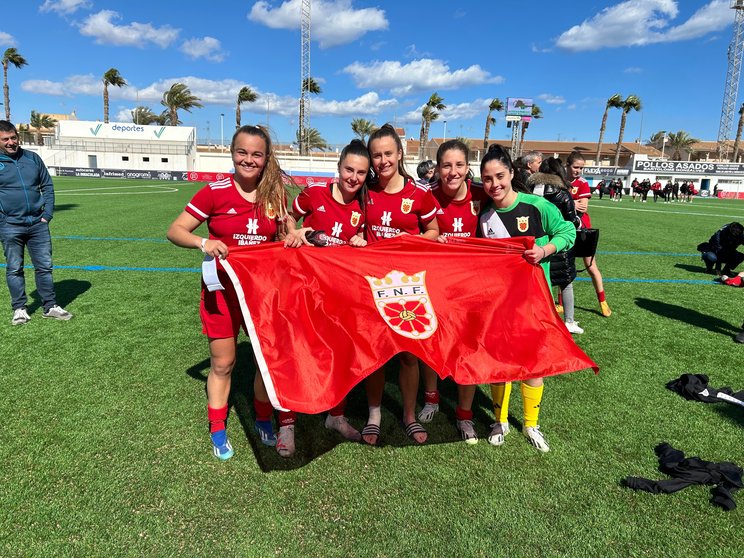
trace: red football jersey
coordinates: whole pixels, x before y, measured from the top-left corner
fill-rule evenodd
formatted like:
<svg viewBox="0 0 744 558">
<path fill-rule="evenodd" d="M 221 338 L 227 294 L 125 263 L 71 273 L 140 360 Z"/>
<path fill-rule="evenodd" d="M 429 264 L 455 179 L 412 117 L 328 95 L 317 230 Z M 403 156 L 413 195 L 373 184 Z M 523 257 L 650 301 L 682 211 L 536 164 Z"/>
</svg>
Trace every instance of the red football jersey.
<svg viewBox="0 0 744 558">
<path fill-rule="evenodd" d="M 347 244 L 350 239 L 364 229 L 364 216 L 359 202 L 355 199 L 348 204 L 339 203 L 333 197 L 330 185 L 324 185 L 307 186 L 295 199 L 293 205 L 294 212 L 304 218 L 303 226 L 310 227 L 315 230 L 323 230 L 332 244 L 339 245 Z"/>
<path fill-rule="evenodd" d="M 273 208 L 269 207 L 259 214 L 257 205 L 244 199 L 237 190 L 231 176 L 222 180 L 208 184 L 196 193 L 184 210 L 201 222 L 206 220 L 210 239 L 220 240 L 229 246 L 255 245 L 276 240 L 277 234 L 277 215 Z"/>
<path fill-rule="evenodd" d="M 587 181 L 581 177 L 577 178 L 571 183 L 572 187 L 571 193 L 574 200 L 577 200 L 583 198 L 590 198 L 592 197 L 589 185 Z"/>
<path fill-rule="evenodd" d="M 402 232 L 416 235 L 420 234 L 423 226 L 433 220 L 439 207 L 430 189 L 409 180 L 405 184 L 402 190 L 393 194 L 386 193 L 379 185 L 370 186 L 365 206 L 366 236 L 369 243 L 396 236 Z"/>
<path fill-rule="evenodd" d="M 478 225 L 478 214 L 489 198 L 483 188 L 482 184 L 467 181 L 468 185 L 467 196 L 462 200 L 455 200 L 446 195 L 438 183 L 433 186 L 431 191 L 440 207 L 437 213 L 437 219 L 441 235 L 446 236 L 475 238 Z"/>
</svg>

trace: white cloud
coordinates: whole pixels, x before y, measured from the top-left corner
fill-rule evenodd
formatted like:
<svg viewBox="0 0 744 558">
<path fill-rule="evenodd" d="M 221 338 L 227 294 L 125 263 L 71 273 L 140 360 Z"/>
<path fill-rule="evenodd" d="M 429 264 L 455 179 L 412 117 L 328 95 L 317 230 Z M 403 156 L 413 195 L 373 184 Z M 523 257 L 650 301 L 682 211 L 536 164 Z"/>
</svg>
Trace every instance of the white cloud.
<svg viewBox="0 0 744 558">
<path fill-rule="evenodd" d="M 442 121 L 447 120 L 451 122 L 465 120 L 481 115 L 483 115 L 485 123 L 485 117 L 488 111 L 488 107 L 492 99 L 484 99 L 480 98 L 473 101 L 451 105 L 441 111 L 438 121 Z M 399 120 L 406 123 L 420 123 L 422 118 L 421 113 L 425 105 L 423 104 L 416 109 L 405 113 Z M 498 117 L 498 113 L 493 113 L 492 116 Z"/>
<path fill-rule="evenodd" d="M 629 67 L 624 70 L 624 73 L 633 74 L 635 74 L 642 73 L 642 69 L 639 67 Z"/>
<path fill-rule="evenodd" d="M 670 28 L 670 23 L 678 14 L 678 2 L 674 0 L 626 0 L 614 6 L 608 7 L 592 17 L 562 33 L 556 41 L 556 46 L 569 51 L 588 51 L 614 47 L 631 46 L 639 46 L 656 43 L 687 40 L 701 37 L 709 33 L 720 31 L 732 23 L 734 18 L 728 0 L 712 0 L 693 14 L 686 22 Z"/>
<path fill-rule="evenodd" d="M 538 99 L 543 100 L 546 104 L 555 105 L 560 105 L 566 103 L 565 99 L 561 96 L 557 96 L 546 93 L 538 95 Z"/>
<path fill-rule="evenodd" d="M 368 32 L 385 30 L 389 27 L 384 11 L 376 8 L 353 9 L 351 0 L 314 0 L 312 4 L 312 25 L 311 40 L 318 41 L 321 48 L 331 47 L 346 44 L 356 40 Z M 287 0 L 274 9 L 268 1 L 260 0 L 254 4 L 248 15 L 249 19 L 275 29 L 300 29 L 301 0 Z"/>
<path fill-rule="evenodd" d="M 181 47 L 181 51 L 188 55 L 193 59 L 203 58 L 215 62 L 219 62 L 223 61 L 226 55 L 219 40 L 212 37 L 206 36 L 199 39 L 191 39 L 184 42 Z"/>
<path fill-rule="evenodd" d="M 88 0 L 45 0 L 43 4 L 39 8 L 39 12 L 56 12 L 61 15 L 66 15 L 71 14 L 82 8 L 87 8 L 91 7 L 91 2 Z"/>
<path fill-rule="evenodd" d="M 122 18 L 117 12 L 109 10 L 103 10 L 95 14 L 90 15 L 80 26 L 81 35 L 95 37 L 97 44 L 110 44 L 118 46 L 131 46 L 144 48 L 149 42 L 163 48 L 167 47 L 177 39 L 179 30 L 167 25 L 156 27 L 149 23 L 132 22 L 126 25 L 117 25 L 113 22 Z"/>
<path fill-rule="evenodd" d="M 8 33 L 0 31 L 0 46 L 6 46 L 10 47 L 15 46 L 16 42 L 14 37 Z"/>
<path fill-rule="evenodd" d="M 258 101 L 242 105 L 242 111 L 257 114 L 271 113 L 289 117 L 296 117 L 298 113 L 299 97 L 284 96 L 262 91 L 254 85 L 232 79 L 212 80 L 190 76 L 184 76 L 159 80 L 145 87 L 139 89 L 132 85 L 123 88 L 109 87 L 110 99 L 124 100 L 151 107 L 154 112 L 159 112 L 163 93 L 175 83 L 185 83 L 194 95 L 205 105 L 218 105 L 229 109 L 235 106 L 237 94 L 241 87 L 248 85 L 258 94 Z M 368 92 L 356 98 L 347 100 L 331 100 L 310 96 L 310 113 L 314 116 L 345 116 L 374 115 L 398 106 L 398 101 L 394 99 L 383 99 L 375 92 Z M 45 80 L 28 80 L 21 83 L 21 90 L 30 93 L 41 93 L 57 96 L 66 96 L 78 94 L 102 97 L 103 85 L 100 77 L 89 74 L 71 76 L 60 82 Z"/>
<path fill-rule="evenodd" d="M 448 65 L 441 60 L 431 59 L 421 59 L 405 64 L 395 61 L 377 61 L 367 64 L 355 62 L 342 70 L 351 75 L 358 87 L 368 89 L 388 89 L 397 95 L 407 94 L 413 91 L 420 90 L 455 89 L 468 86 L 486 83 L 500 83 L 504 81 L 501 76 L 492 76 L 478 65 L 473 65 L 467 68 L 451 71 Z"/>
<path fill-rule="evenodd" d="M 534 43 L 532 43 L 531 46 L 531 51 L 534 53 L 545 53 L 552 52 L 552 48 L 545 47 L 541 47 Z"/>
</svg>

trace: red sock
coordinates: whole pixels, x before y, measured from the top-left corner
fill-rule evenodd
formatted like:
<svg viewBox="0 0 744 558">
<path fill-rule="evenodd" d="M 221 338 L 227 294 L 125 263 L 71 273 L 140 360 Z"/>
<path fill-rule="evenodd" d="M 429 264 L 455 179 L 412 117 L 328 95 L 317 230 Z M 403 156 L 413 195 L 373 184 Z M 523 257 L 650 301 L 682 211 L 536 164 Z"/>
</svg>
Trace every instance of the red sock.
<svg viewBox="0 0 744 558">
<path fill-rule="evenodd" d="M 604 302 L 606 301 L 605 292 L 603 291 L 597 293 L 597 297 L 599 302 Z"/>
<path fill-rule="evenodd" d="M 279 422 L 280 426 L 285 426 L 294 425 L 296 421 L 296 413 L 293 411 L 279 411 Z"/>
<path fill-rule="evenodd" d="M 425 404 L 439 404 L 439 392 L 435 390 L 436 391 L 424 391 L 424 400 Z"/>
<path fill-rule="evenodd" d="M 228 413 L 228 405 L 217 409 L 208 406 L 208 418 L 210 429 L 210 433 L 213 433 L 222 430 L 226 429 L 225 423 Z"/>
<path fill-rule="evenodd" d="M 329 414 L 334 417 L 343 416 L 345 412 L 345 410 L 346 400 L 344 399 L 343 401 L 329 411 Z"/>
<path fill-rule="evenodd" d="M 273 413 L 273 409 L 272 405 L 268 401 L 264 402 L 254 398 L 254 406 L 255 416 L 257 421 L 270 421 Z"/>
<path fill-rule="evenodd" d="M 468 420 L 472 420 L 473 416 L 473 410 L 466 410 L 461 408 L 457 405 L 455 412 L 457 421 Z"/>
<path fill-rule="evenodd" d="M 562 305 L 562 292 L 559 291 L 558 296 L 558 300 L 557 304 L 559 305 Z"/>
</svg>

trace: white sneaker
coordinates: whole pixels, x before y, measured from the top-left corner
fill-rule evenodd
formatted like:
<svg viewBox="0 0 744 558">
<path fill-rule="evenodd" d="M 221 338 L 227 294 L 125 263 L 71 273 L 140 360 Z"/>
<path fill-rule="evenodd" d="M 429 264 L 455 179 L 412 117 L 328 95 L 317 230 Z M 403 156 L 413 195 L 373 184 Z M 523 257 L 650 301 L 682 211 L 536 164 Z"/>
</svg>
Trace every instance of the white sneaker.
<svg viewBox="0 0 744 558">
<path fill-rule="evenodd" d="M 54 305 L 42 314 L 44 318 L 51 318 L 59 320 L 64 321 L 70 320 L 73 316 L 71 313 L 65 310 L 58 305 Z"/>
<path fill-rule="evenodd" d="M 540 430 L 539 425 L 534 427 L 527 427 L 523 428 L 523 433 L 532 444 L 535 447 L 542 452 L 548 452 L 550 448 L 544 436 Z"/>
<path fill-rule="evenodd" d="M 457 420 L 456 423 L 457 428 L 461 434 L 462 438 L 465 443 L 469 445 L 473 445 L 478 442 L 478 438 L 474 428 L 474 424 L 472 420 Z"/>
<path fill-rule="evenodd" d="M 337 416 L 333 416 L 329 414 L 325 420 L 325 428 L 335 430 L 341 434 L 345 439 L 353 441 L 361 441 L 361 434 L 354 427 L 350 425 L 347 418 L 343 415 Z"/>
<path fill-rule="evenodd" d="M 491 430 L 488 437 L 488 441 L 491 445 L 498 446 L 503 445 L 505 440 L 505 436 L 509 431 L 510 427 L 508 422 L 501 423 L 497 422 L 490 426 Z"/>
<path fill-rule="evenodd" d="M 287 426 L 280 426 L 276 444 L 276 449 L 280 456 L 287 458 L 295 454 L 295 437 L 294 433 L 295 425 L 289 425 Z"/>
<path fill-rule="evenodd" d="M 578 322 L 574 321 L 567 321 L 566 320 L 565 325 L 569 332 L 573 334 L 582 334 L 584 333 L 584 329 L 580 327 L 579 328 Z"/>
<path fill-rule="evenodd" d="M 11 323 L 13 325 L 21 325 L 26 323 L 30 321 L 30 317 L 25 307 L 15 309 Z"/>
<path fill-rule="evenodd" d="M 433 420 L 434 416 L 439 410 L 439 404 L 426 403 L 422 409 L 419 413 L 417 417 L 419 422 L 424 423 L 429 423 Z"/>
</svg>

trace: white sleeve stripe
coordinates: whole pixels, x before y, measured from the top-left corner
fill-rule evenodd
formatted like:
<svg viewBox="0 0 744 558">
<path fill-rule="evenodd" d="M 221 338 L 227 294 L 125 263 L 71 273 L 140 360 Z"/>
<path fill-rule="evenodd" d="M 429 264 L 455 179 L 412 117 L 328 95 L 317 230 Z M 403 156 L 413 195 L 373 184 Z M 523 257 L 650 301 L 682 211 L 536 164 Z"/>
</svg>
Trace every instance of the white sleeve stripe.
<svg viewBox="0 0 744 558">
<path fill-rule="evenodd" d="M 189 208 L 194 212 L 196 213 L 204 219 L 208 219 L 208 215 L 203 212 L 192 204 L 188 202 L 187 207 Z"/>
<path fill-rule="evenodd" d="M 436 206 L 432 211 L 426 214 L 421 216 L 421 219 L 424 220 L 429 218 L 430 217 L 435 215 L 437 210 Z"/>
<path fill-rule="evenodd" d="M 299 196 L 294 199 L 293 206 L 294 209 L 303 216 L 307 214 L 307 212 L 302 210 L 303 209 L 299 206 L 298 199 L 299 201 Z"/>
</svg>

